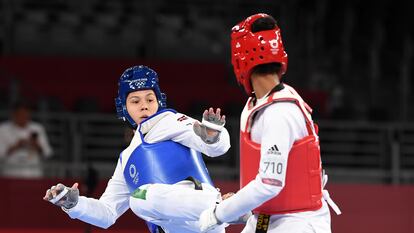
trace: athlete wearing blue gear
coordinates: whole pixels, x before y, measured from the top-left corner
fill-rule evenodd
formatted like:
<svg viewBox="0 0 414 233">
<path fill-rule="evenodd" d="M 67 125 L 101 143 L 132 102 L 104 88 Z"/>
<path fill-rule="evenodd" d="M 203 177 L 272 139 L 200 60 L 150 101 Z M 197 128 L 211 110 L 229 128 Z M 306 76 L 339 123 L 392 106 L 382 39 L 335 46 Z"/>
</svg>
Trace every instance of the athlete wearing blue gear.
<svg viewBox="0 0 414 233">
<path fill-rule="evenodd" d="M 203 119 L 201 123 L 194 119 L 171 109 L 166 109 L 166 95 L 160 91 L 156 72 L 145 66 L 137 66 L 126 69 L 119 81 L 118 96 L 115 100 L 118 117 L 135 129 L 135 134 L 130 144 L 121 154 L 112 177 L 109 181 L 105 191 L 99 199 L 94 199 L 79 195 L 77 182 L 70 188 L 61 184 L 51 187 L 43 199 L 59 206 L 72 218 L 81 220 L 99 227 L 106 228 L 114 224 L 117 218 L 130 208 L 139 217 L 147 221 L 151 232 L 178 232 L 182 233 L 199 232 L 199 216 L 203 211 L 221 200 L 221 195 L 213 185 L 201 156 L 200 152 L 212 157 L 223 155 L 230 147 L 229 134 L 224 127 L 225 121 L 225 116 L 221 116 L 220 109 L 215 110 L 211 108 L 203 113 Z M 224 232 L 224 225 L 210 232 Z"/>
</svg>

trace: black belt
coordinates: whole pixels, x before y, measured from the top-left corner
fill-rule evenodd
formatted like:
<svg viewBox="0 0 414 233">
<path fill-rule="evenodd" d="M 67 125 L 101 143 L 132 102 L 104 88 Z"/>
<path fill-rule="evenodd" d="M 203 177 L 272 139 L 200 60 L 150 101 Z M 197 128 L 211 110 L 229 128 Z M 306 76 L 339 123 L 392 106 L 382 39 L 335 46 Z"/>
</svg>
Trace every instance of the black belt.
<svg viewBox="0 0 414 233">
<path fill-rule="evenodd" d="M 195 186 L 195 190 L 203 190 L 201 182 L 195 178 L 191 176 L 188 177 L 184 180 L 187 180 L 193 182 Z"/>
<path fill-rule="evenodd" d="M 270 215 L 264 214 L 259 214 L 258 217 L 256 227 L 256 233 L 266 233 L 268 229 L 270 221 Z"/>
<path fill-rule="evenodd" d="M 165 233 L 163 229 L 159 226 L 157 226 L 157 233 Z"/>
</svg>

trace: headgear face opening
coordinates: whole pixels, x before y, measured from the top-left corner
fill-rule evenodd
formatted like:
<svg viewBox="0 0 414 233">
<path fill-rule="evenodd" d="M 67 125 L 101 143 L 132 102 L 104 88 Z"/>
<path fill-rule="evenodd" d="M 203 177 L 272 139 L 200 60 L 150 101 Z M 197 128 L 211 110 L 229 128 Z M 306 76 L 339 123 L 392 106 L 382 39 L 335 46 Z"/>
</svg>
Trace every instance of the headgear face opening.
<svg viewBox="0 0 414 233">
<path fill-rule="evenodd" d="M 120 119 L 124 121 L 128 121 L 133 128 L 137 128 L 137 124 L 128 113 L 126 105 L 126 99 L 129 93 L 136 91 L 142 90 L 146 90 L 150 89 L 154 91 L 159 105 L 158 110 L 159 111 L 166 108 L 166 95 L 160 91 L 158 76 L 156 72 L 148 67 L 141 65 L 128 68 L 124 72 L 121 76 L 118 83 L 118 95 L 115 99 L 116 110 L 118 119 Z"/>
<path fill-rule="evenodd" d="M 251 72 L 254 67 L 258 65 L 270 63 L 281 63 L 281 69 L 279 75 L 280 78 L 287 70 L 288 58 L 283 45 L 280 30 L 277 24 L 274 29 L 262 31 L 254 32 L 251 31 L 251 26 L 257 19 L 262 18 L 270 17 L 269 15 L 261 13 L 260 14 L 256 14 L 249 17 L 232 28 L 231 39 L 231 47 L 232 63 L 235 75 L 239 84 L 243 86 L 246 93 L 249 95 L 253 92 L 250 80 Z"/>
</svg>

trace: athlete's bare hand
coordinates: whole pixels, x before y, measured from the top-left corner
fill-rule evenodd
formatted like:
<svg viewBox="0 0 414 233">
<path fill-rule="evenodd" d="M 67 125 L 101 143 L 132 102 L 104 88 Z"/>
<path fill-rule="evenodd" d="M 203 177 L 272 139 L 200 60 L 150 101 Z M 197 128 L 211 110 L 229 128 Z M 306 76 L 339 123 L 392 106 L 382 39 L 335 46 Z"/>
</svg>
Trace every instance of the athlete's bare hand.
<svg viewBox="0 0 414 233">
<path fill-rule="evenodd" d="M 229 198 L 235 194 L 236 193 L 230 192 L 228 193 L 227 193 L 222 196 L 222 200 L 225 200 Z"/>
</svg>

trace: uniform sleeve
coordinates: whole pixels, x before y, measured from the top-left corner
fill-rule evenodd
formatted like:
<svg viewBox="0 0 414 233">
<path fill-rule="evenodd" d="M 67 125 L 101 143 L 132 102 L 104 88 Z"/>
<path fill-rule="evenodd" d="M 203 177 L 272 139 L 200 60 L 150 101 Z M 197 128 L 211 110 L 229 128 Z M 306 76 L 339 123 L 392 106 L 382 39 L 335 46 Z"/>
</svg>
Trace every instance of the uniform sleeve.
<svg viewBox="0 0 414 233">
<path fill-rule="evenodd" d="M 5 127 L 4 125 L 0 125 L 0 159 L 4 158 L 6 155 L 7 150 L 10 146 L 10 143 L 6 135 L 4 128 Z"/>
<path fill-rule="evenodd" d="M 114 174 L 108 183 L 105 191 L 98 201 L 97 199 L 80 196 L 77 205 L 71 209 L 65 211 L 71 218 L 80 220 L 85 222 L 105 229 L 114 224 L 119 217 L 129 209 L 129 198 L 130 194 L 124 179 L 123 176 L 121 163 L 118 161 Z"/>
<path fill-rule="evenodd" d="M 263 124 L 259 127 L 262 132 L 260 136 L 261 142 L 261 155 L 259 169 L 257 177 L 230 198 L 225 200 L 218 205 L 216 211 L 217 218 L 221 221 L 226 222 L 234 220 L 264 203 L 268 200 L 278 195 L 285 185 L 286 170 L 288 161 L 288 154 L 295 140 L 300 138 L 302 127 L 306 127 L 303 116 L 298 108 L 294 104 L 285 103 L 288 105 L 282 104 L 274 104 L 268 107 L 261 112 L 263 119 L 254 123 Z M 259 114 L 256 118 L 260 117 Z"/>
<path fill-rule="evenodd" d="M 42 153 L 45 158 L 47 158 L 51 156 L 53 152 L 51 146 L 50 146 L 48 138 L 45 130 L 43 126 L 39 125 L 37 130 L 39 137 L 39 144 L 42 150 Z"/>
<path fill-rule="evenodd" d="M 175 114 L 171 114 L 163 118 L 151 131 L 156 133 L 150 133 L 146 136 L 146 140 L 150 142 L 156 142 L 168 140 L 172 140 L 202 153 L 210 157 L 214 157 L 222 155 L 227 152 L 230 147 L 230 139 L 228 131 L 224 127 L 220 134 L 219 140 L 215 143 L 211 144 L 207 144 L 198 137 L 193 130 L 193 125 L 196 120 L 190 117 L 180 113 Z"/>
</svg>

